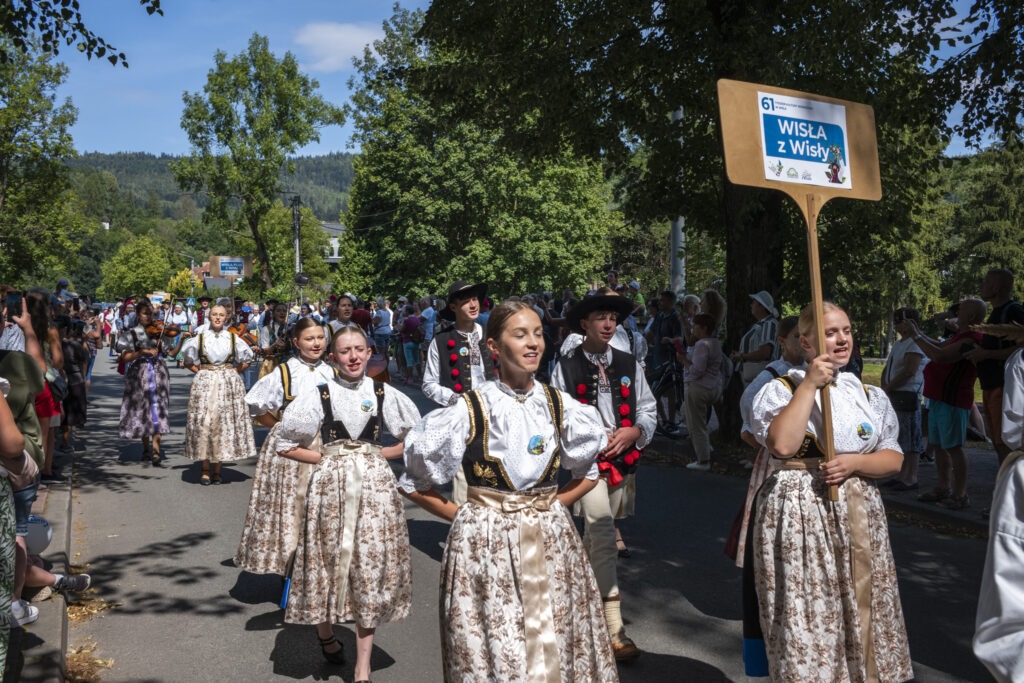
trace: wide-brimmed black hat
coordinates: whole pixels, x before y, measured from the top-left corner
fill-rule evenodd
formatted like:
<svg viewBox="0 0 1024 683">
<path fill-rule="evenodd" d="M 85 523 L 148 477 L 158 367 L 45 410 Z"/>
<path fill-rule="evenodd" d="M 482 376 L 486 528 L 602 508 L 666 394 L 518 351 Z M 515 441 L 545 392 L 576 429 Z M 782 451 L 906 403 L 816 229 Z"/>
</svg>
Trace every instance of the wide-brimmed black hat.
<svg viewBox="0 0 1024 683">
<path fill-rule="evenodd" d="M 462 280 L 457 280 L 450 286 L 446 300 L 449 305 L 454 302 L 459 300 L 476 297 L 482 303 L 486 297 L 487 285 L 483 283 L 471 284 Z M 452 321 L 456 320 L 454 312 L 448 305 L 444 309 L 438 312 L 438 317 L 444 320 Z"/>
<path fill-rule="evenodd" d="M 578 303 L 571 308 L 566 317 L 566 324 L 572 331 L 584 334 L 580 321 L 585 318 L 591 313 L 597 311 L 609 311 L 617 314 L 617 323 L 621 324 L 632 311 L 635 306 L 630 300 L 618 295 L 603 295 L 594 293 L 587 295 Z"/>
<path fill-rule="evenodd" d="M 211 296 L 205 295 L 197 298 L 196 301 L 200 303 L 204 301 L 212 302 L 213 298 Z"/>
</svg>

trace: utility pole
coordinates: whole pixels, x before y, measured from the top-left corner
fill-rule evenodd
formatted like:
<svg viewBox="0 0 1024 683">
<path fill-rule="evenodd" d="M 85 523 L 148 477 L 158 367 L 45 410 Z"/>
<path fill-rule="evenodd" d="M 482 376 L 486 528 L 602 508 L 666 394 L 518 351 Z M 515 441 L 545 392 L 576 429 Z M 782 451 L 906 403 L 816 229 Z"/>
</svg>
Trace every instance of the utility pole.
<svg viewBox="0 0 1024 683">
<path fill-rule="evenodd" d="M 300 196 L 296 195 L 292 199 L 293 234 L 295 255 L 295 276 L 299 289 L 299 306 L 303 301 L 303 288 L 300 280 L 302 273 L 302 268 L 300 248 L 300 211 L 301 201 Z"/>
<path fill-rule="evenodd" d="M 684 217 L 680 215 L 672 223 L 670 235 L 670 255 L 671 289 L 679 296 L 683 295 L 686 289 L 685 258 L 681 253 L 685 246 L 685 235 L 684 231 L 685 223 Z M 671 122 L 678 125 L 683 119 L 684 109 L 681 107 L 671 114 Z M 679 142 L 682 149 L 683 143 L 683 137 L 680 132 Z"/>
</svg>

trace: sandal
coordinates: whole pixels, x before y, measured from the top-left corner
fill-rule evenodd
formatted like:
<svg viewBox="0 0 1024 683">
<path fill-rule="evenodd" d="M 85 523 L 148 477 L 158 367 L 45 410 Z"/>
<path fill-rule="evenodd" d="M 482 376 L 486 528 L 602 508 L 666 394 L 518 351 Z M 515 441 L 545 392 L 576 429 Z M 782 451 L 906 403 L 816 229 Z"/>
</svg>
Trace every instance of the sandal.
<svg viewBox="0 0 1024 683">
<path fill-rule="evenodd" d="M 209 486 L 211 483 L 210 475 L 206 474 L 202 474 L 200 478 L 200 484 L 203 486 Z"/>
<path fill-rule="evenodd" d="M 329 663 L 342 665 L 345 661 L 343 651 L 343 646 L 333 634 L 327 639 L 318 638 L 323 656 Z M 333 644 L 337 644 L 339 649 L 329 651 L 326 649 Z"/>
<path fill-rule="evenodd" d="M 162 461 L 163 459 L 159 449 L 160 448 L 154 447 L 152 448 L 151 461 L 152 465 L 159 467 L 162 466 Z"/>
<path fill-rule="evenodd" d="M 623 558 L 631 558 L 631 553 L 629 549 L 624 542 L 617 528 L 616 530 L 616 545 L 618 557 Z"/>
</svg>

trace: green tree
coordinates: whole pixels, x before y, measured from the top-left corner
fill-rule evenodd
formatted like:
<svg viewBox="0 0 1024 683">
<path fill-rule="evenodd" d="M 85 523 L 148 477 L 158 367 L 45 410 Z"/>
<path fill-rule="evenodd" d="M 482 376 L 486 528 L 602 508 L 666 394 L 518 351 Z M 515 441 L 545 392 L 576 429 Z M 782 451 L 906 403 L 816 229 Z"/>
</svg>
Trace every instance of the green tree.
<svg viewBox="0 0 1024 683">
<path fill-rule="evenodd" d="M 201 290 L 203 283 L 193 273 L 188 267 L 173 274 L 167 283 L 165 290 L 174 297 L 190 297 L 196 289 Z"/>
<path fill-rule="evenodd" d="M 244 227 L 253 237 L 260 278 L 266 290 L 273 286 L 268 249 L 261 222 L 273 206 L 281 190 L 279 178 L 282 170 L 293 170 L 287 158 L 302 146 L 319 140 L 319 129 L 327 125 L 337 125 L 343 122 L 342 112 L 315 93 L 318 83 L 300 72 L 295 57 L 289 52 L 279 61 L 270 51 L 267 38 L 254 33 L 245 52 L 232 59 L 218 51 L 202 93 L 185 93 L 182 125 L 192 145 L 191 155 L 171 164 L 176 178 L 182 190 L 208 193 L 210 202 L 203 214 L 204 220 L 222 227 Z"/>
<path fill-rule="evenodd" d="M 0 62 L 16 60 L 16 51 L 29 54 L 35 45 L 45 53 L 58 54 L 61 46 L 74 44 L 77 50 L 88 58 L 105 58 L 114 66 L 121 64 L 127 68 L 126 54 L 118 52 L 85 24 L 80 11 L 79 0 L 62 0 L 58 2 L 43 0 L 11 0 L 0 5 L 0 35 L 9 39 L 10 43 L 0 45 Z M 161 0 L 138 0 L 148 14 L 162 15 Z"/>
<path fill-rule="evenodd" d="M 5 246 L 0 254 L 0 278 L 7 282 L 31 283 L 49 270 L 66 270 L 76 262 L 76 242 L 83 229 L 82 219 L 76 210 L 74 197 L 68 190 L 67 173 L 61 159 L 74 154 L 69 128 L 74 123 L 77 113 L 69 101 L 58 102 L 56 92 L 66 77 L 67 67 L 53 63 L 49 57 L 23 53 L 15 49 L 7 61 L 0 61 L 0 207 L 0 241 Z"/>
<path fill-rule="evenodd" d="M 102 265 L 102 283 L 97 293 L 103 299 L 111 299 L 116 296 L 133 294 L 142 295 L 159 290 L 166 284 L 173 271 L 169 252 L 165 245 L 145 236 L 137 236 L 123 244 L 111 258 Z"/>
<path fill-rule="evenodd" d="M 359 75 L 351 111 L 362 153 L 355 161 L 355 177 L 346 224 L 369 259 L 375 291 L 427 293 L 441 291 L 453 278 L 484 279 L 498 296 L 585 283 L 608 261 L 609 236 L 621 218 L 607 207 L 611 197 L 598 164 L 576 158 L 567 150 L 546 160 L 529 160 L 495 146 L 495 133 L 470 122 L 447 124 L 443 105 L 432 105 L 406 76 L 438 57 L 425 53 L 413 35 L 422 23 L 422 13 L 396 8 L 393 18 L 384 24 L 385 36 L 355 62 Z"/>
</svg>

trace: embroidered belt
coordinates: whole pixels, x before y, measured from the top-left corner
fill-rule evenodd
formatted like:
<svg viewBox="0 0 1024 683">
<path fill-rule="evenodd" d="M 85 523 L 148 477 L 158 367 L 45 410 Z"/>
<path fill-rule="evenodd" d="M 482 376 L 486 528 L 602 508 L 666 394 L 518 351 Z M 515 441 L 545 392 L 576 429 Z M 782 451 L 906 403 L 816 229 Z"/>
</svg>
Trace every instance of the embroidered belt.
<svg viewBox="0 0 1024 683">
<path fill-rule="evenodd" d="M 226 363 L 221 364 L 202 364 L 198 367 L 202 370 L 215 371 L 234 370 L 234 366 Z"/>
<path fill-rule="evenodd" d="M 468 502 L 508 514 L 519 514 L 520 552 L 522 591 L 528 680 L 532 683 L 559 683 L 561 679 L 559 653 L 556 639 L 541 525 L 538 513 L 550 510 L 556 499 L 557 487 L 547 487 L 518 493 L 504 493 L 497 490 L 470 486 L 468 490 Z"/>
<path fill-rule="evenodd" d="M 360 507 L 365 464 L 364 458 L 350 456 L 361 454 L 373 455 L 379 452 L 379 447 L 366 442 L 351 440 L 338 440 L 330 443 L 323 447 L 322 454 L 324 458 L 338 459 L 340 467 L 345 474 L 345 487 L 343 493 L 344 510 L 341 522 L 341 537 L 342 541 L 335 579 L 337 600 L 336 610 L 339 614 L 343 612 L 350 567 L 354 551 L 354 535 Z"/>
<path fill-rule="evenodd" d="M 869 530 L 870 522 L 867 513 L 866 499 L 860 486 L 840 486 L 846 498 L 851 550 L 850 568 L 861 629 L 861 638 L 864 650 L 865 668 L 868 680 L 877 680 L 877 669 L 872 628 L 871 596 L 872 592 L 871 573 L 871 551 Z M 818 457 L 804 458 L 773 459 L 774 470 L 817 470 L 826 459 Z"/>
</svg>

